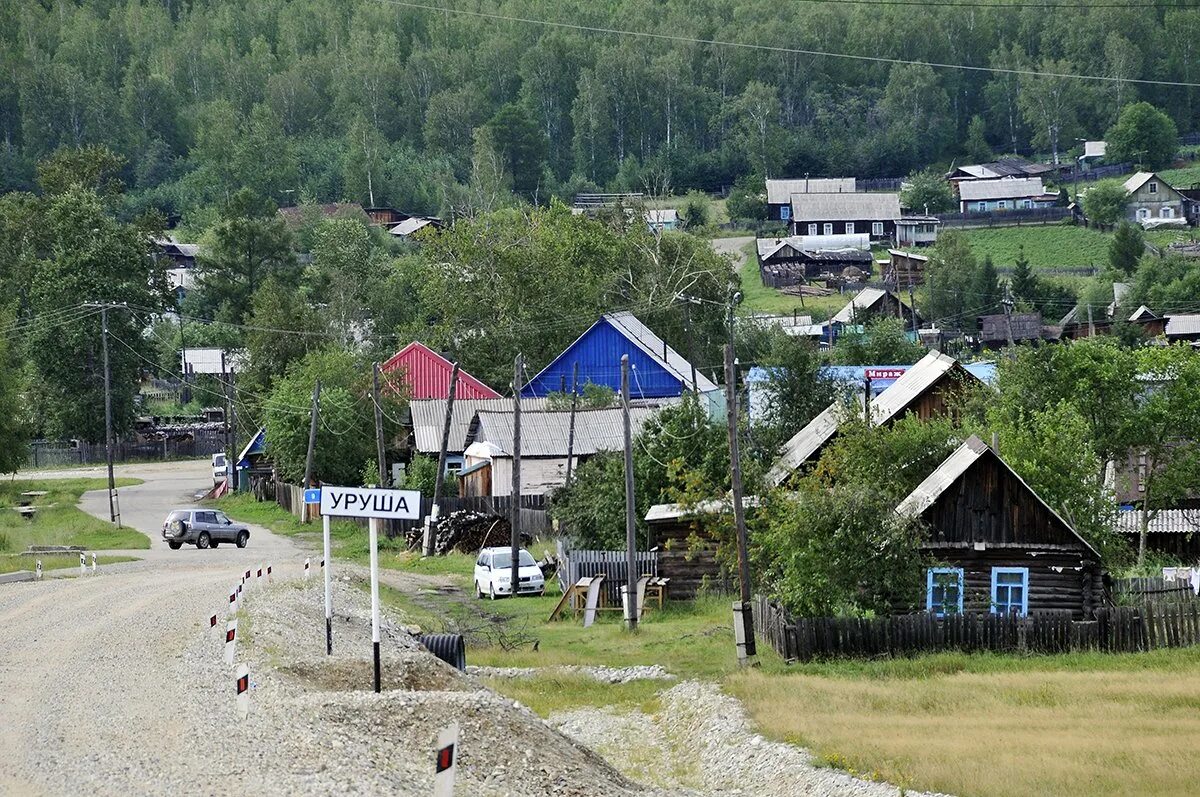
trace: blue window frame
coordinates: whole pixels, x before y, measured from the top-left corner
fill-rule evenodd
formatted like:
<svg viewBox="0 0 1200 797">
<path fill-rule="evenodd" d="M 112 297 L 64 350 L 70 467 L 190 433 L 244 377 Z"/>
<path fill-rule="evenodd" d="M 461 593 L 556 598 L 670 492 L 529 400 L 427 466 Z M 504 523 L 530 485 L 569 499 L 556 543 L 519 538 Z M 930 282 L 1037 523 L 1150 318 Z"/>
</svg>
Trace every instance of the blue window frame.
<svg viewBox="0 0 1200 797">
<path fill-rule="evenodd" d="M 962 568 L 937 567 L 927 569 L 927 583 L 926 610 L 938 617 L 943 617 L 947 614 L 961 614 L 963 609 L 963 572 Z"/>
<path fill-rule="evenodd" d="M 782 205 L 780 208 L 780 219 L 786 221 L 790 219 L 790 206 L 786 205 Z"/>
<path fill-rule="evenodd" d="M 994 567 L 992 571 L 991 594 L 992 614 L 1015 614 L 1026 617 L 1028 610 L 1028 593 L 1029 569 L 1021 567 Z"/>
</svg>

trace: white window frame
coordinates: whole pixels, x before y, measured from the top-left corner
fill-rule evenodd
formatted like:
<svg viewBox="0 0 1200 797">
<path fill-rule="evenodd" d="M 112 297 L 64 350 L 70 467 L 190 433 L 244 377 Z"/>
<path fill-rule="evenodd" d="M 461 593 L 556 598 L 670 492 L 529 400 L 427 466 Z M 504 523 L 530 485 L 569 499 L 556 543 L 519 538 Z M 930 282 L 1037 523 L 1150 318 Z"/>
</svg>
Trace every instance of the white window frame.
<svg viewBox="0 0 1200 797">
<path fill-rule="evenodd" d="M 1152 181 L 1148 183 L 1148 193 L 1153 194 L 1158 194 L 1158 185 L 1156 181 Z"/>
<path fill-rule="evenodd" d="M 997 203 L 997 210 L 1008 210 L 1007 200 L 999 200 Z"/>
<path fill-rule="evenodd" d="M 823 226 L 823 235 L 833 235 L 833 223 L 825 223 Z"/>
<path fill-rule="evenodd" d="M 1169 206 L 1165 206 L 1160 209 L 1160 218 L 1167 219 L 1174 218 L 1173 208 Z"/>
<path fill-rule="evenodd" d="M 882 237 L 884 233 L 884 226 L 883 222 L 872 222 L 872 235 L 876 237 Z"/>
<path fill-rule="evenodd" d="M 809 223 L 807 228 L 808 230 L 808 235 L 813 236 L 817 235 L 818 225 L 815 223 Z"/>
<path fill-rule="evenodd" d="M 988 210 L 987 201 L 981 201 L 977 203 L 977 212 L 987 212 Z"/>
<path fill-rule="evenodd" d="M 1149 209 L 1143 207 L 1139 207 L 1136 211 L 1136 217 L 1139 221 L 1146 220 L 1150 218 L 1150 213 Z"/>
<path fill-rule="evenodd" d="M 855 226 L 854 222 L 846 222 L 845 225 L 845 233 L 848 235 L 853 235 L 855 232 Z"/>
<path fill-rule="evenodd" d="M 1033 201 L 1030 199 L 1024 199 L 1021 206 L 1025 209 L 1033 209 Z"/>
</svg>

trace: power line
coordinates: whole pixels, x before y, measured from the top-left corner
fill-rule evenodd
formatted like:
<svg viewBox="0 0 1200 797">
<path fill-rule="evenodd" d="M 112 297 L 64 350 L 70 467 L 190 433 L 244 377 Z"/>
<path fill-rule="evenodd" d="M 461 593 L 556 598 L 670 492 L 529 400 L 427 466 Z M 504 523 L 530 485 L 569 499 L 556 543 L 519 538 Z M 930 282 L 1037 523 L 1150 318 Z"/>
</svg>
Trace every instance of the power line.
<svg viewBox="0 0 1200 797">
<path fill-rule="evenodd" d="M 1200 87 L 1200 83 L 1124 78 L 1110 76 L 1047 72 L 1025 69 L 968 65 L 833 52 L 723 40 L 709 39 L 672 34 L 611 28 L 515 16 L 456 8 L 440 7 L 400 0 L 374 0 L 378 3 L 411 9 L 467 16 L 495 21 L 512 22 L 581 32 L 669 41 L 688 44 L 735 48 L 785 54 L 824 57 L 886 64 L 927 66 L 931 68 L 1036 77 L 1046 77 L 1093 81 L 1194 88 Z M 866 0 L 842 0 L 846 2 L 866 2 Z M 1035 7 L 1063 7 L 1056 4 Z M 1111 7 L 1149 7 L 1125 5 Z M 887 0 L 898 3 L 902 0 Z M 903 0 L 915 4 L 914 0 Z"/>
</svg>

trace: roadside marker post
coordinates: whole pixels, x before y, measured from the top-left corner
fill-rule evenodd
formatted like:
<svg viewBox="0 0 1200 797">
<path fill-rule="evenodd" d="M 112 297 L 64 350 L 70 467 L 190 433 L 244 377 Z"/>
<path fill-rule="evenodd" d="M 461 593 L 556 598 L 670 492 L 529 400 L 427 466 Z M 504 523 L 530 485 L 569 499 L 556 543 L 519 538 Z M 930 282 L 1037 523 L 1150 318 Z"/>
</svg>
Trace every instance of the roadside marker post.
<svg viewBox="0 0 1200 797">
<path fill-rule="evenodd" d="M 86 570 L 86 557 L 84 552 L 80 552 L 79 557 L 79 561 L 80 575 L 85 576 L 87 571 Z"/>
<path fill-rule="evenodd" d="M 93 552 L 91 555 L 91 571 L 93 575 L 97 573 L 97 555 Z"/>
<path fill-rule="evenodd" d="M 255 583 L 257 587 L 259 583 L 263 577 L 263 568 L 261 564 L 256 568 Z"/>
<path fill-rule="evenodd" d="M 248 665 L 243 663 L 238 665 L 236 673 L 236 683 L 237 707 L 240 718 L 244 720 L 248 717 L 250 706 L 250 696 L 249 691 L 250 687 L 248 669 Z"/>
<path fill-rule="evenodd" d="M 323 486 L 320 492 L 320 510 L 324 520 L 326 546 L 325 559 L 329 559 L 328 539 L 329 517 L 361 517 L 369 519 L 369 530 L 374 678 L 374 692 L 379 693 L 381 689 L 379 583 L 378 576 L 378 538 L 383 519 L 400 519 L 417 520 L 420 514 L 421 494 L 415 491 L 369 488 L 337 487 Z M 326 567 L 326 595 L 328 612 L 329 567 Z"/>
<path fill-rule="evenodd" d="M 303 580 L 308 581 L 310 577 L 310 559 L 306 557 L 304 564 L 303 575 Z"/>
<path fill-rule="evenodd" d="M 209 629 L 217 627 L 217 621 L 218 617 L 216 613 L 212 613 L 209 618 Z"/>
<path fill-rule="evenodd" d="M 458 723 L 454 723 L 440 732 L 438 736 L 435 762 L 434 797 L 453 797 L 457 758 L 457 747 L 459 732 Z"/>
<path fill-rule="evenodd" d="M 37 581 L 41 581 L 43 576 L 43 564 L 41 559 L 36 561 L 36 567 L 35 578 Z"/>
<path fill-rule="evenodd" d="M 272 569 L 272 565 L 268 562 L 266 569 L 266 574 L 268 583 L 273 583 Z"/>
<path fill-rule="evenodd" d="M 224 657 L 227 664 L 232 665 L 234 662 L 236 643 L 236 638 L 237 620 L 233 619 L 228 622 L 225 636 Z"/>
<path fill-rule="evenodd" d="M 240 590 L 240 586 L 235 585 L 229 594 L 228 605 L 228 615 L 232 616 L 236 613 L 238 608 L 237 603 Z"/>
</svg>

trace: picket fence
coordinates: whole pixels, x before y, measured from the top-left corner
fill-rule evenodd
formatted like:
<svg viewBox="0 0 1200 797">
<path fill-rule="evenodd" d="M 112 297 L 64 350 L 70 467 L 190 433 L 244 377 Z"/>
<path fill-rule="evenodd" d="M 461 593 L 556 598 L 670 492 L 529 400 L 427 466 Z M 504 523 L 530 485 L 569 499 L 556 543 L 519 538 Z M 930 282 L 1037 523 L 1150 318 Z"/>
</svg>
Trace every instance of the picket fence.
<svg viewBox="0 0 1200 797">
<path fill-rule="evenodd" d="M 1080 651 L 1135 652 L 1167 647 L 1182 647 L 1200 644 L 1200 605 L 1168 605 L 1099 609 L 1092 620 L 1077 621 L 1064 613 L 1025 617 L 993 615 L 953 615 L 941 618 L 925 613 L 875 618 L 792 618 L 777 604 L 757 596 L 753 605 L 757 633 L 789 662 L 839 658 L 878 658 L 947 651 L 1055 654 Z"/>
<path fill-rule="evenodd" d="M 560 586 L 564 591 L 583 577 L 590 577 L 602 573 L 606 574 L 602 587 L 608 606 L 621 606 L 621 592 L 627 580 L 626 551 L 584 550 L 568 550 L 560 540 L 557 545 L 558 569 L 557 573 Z M 659 575 L 658 551 L 635 553 L 635 560 L 639 575 Z"/>
</svg>

